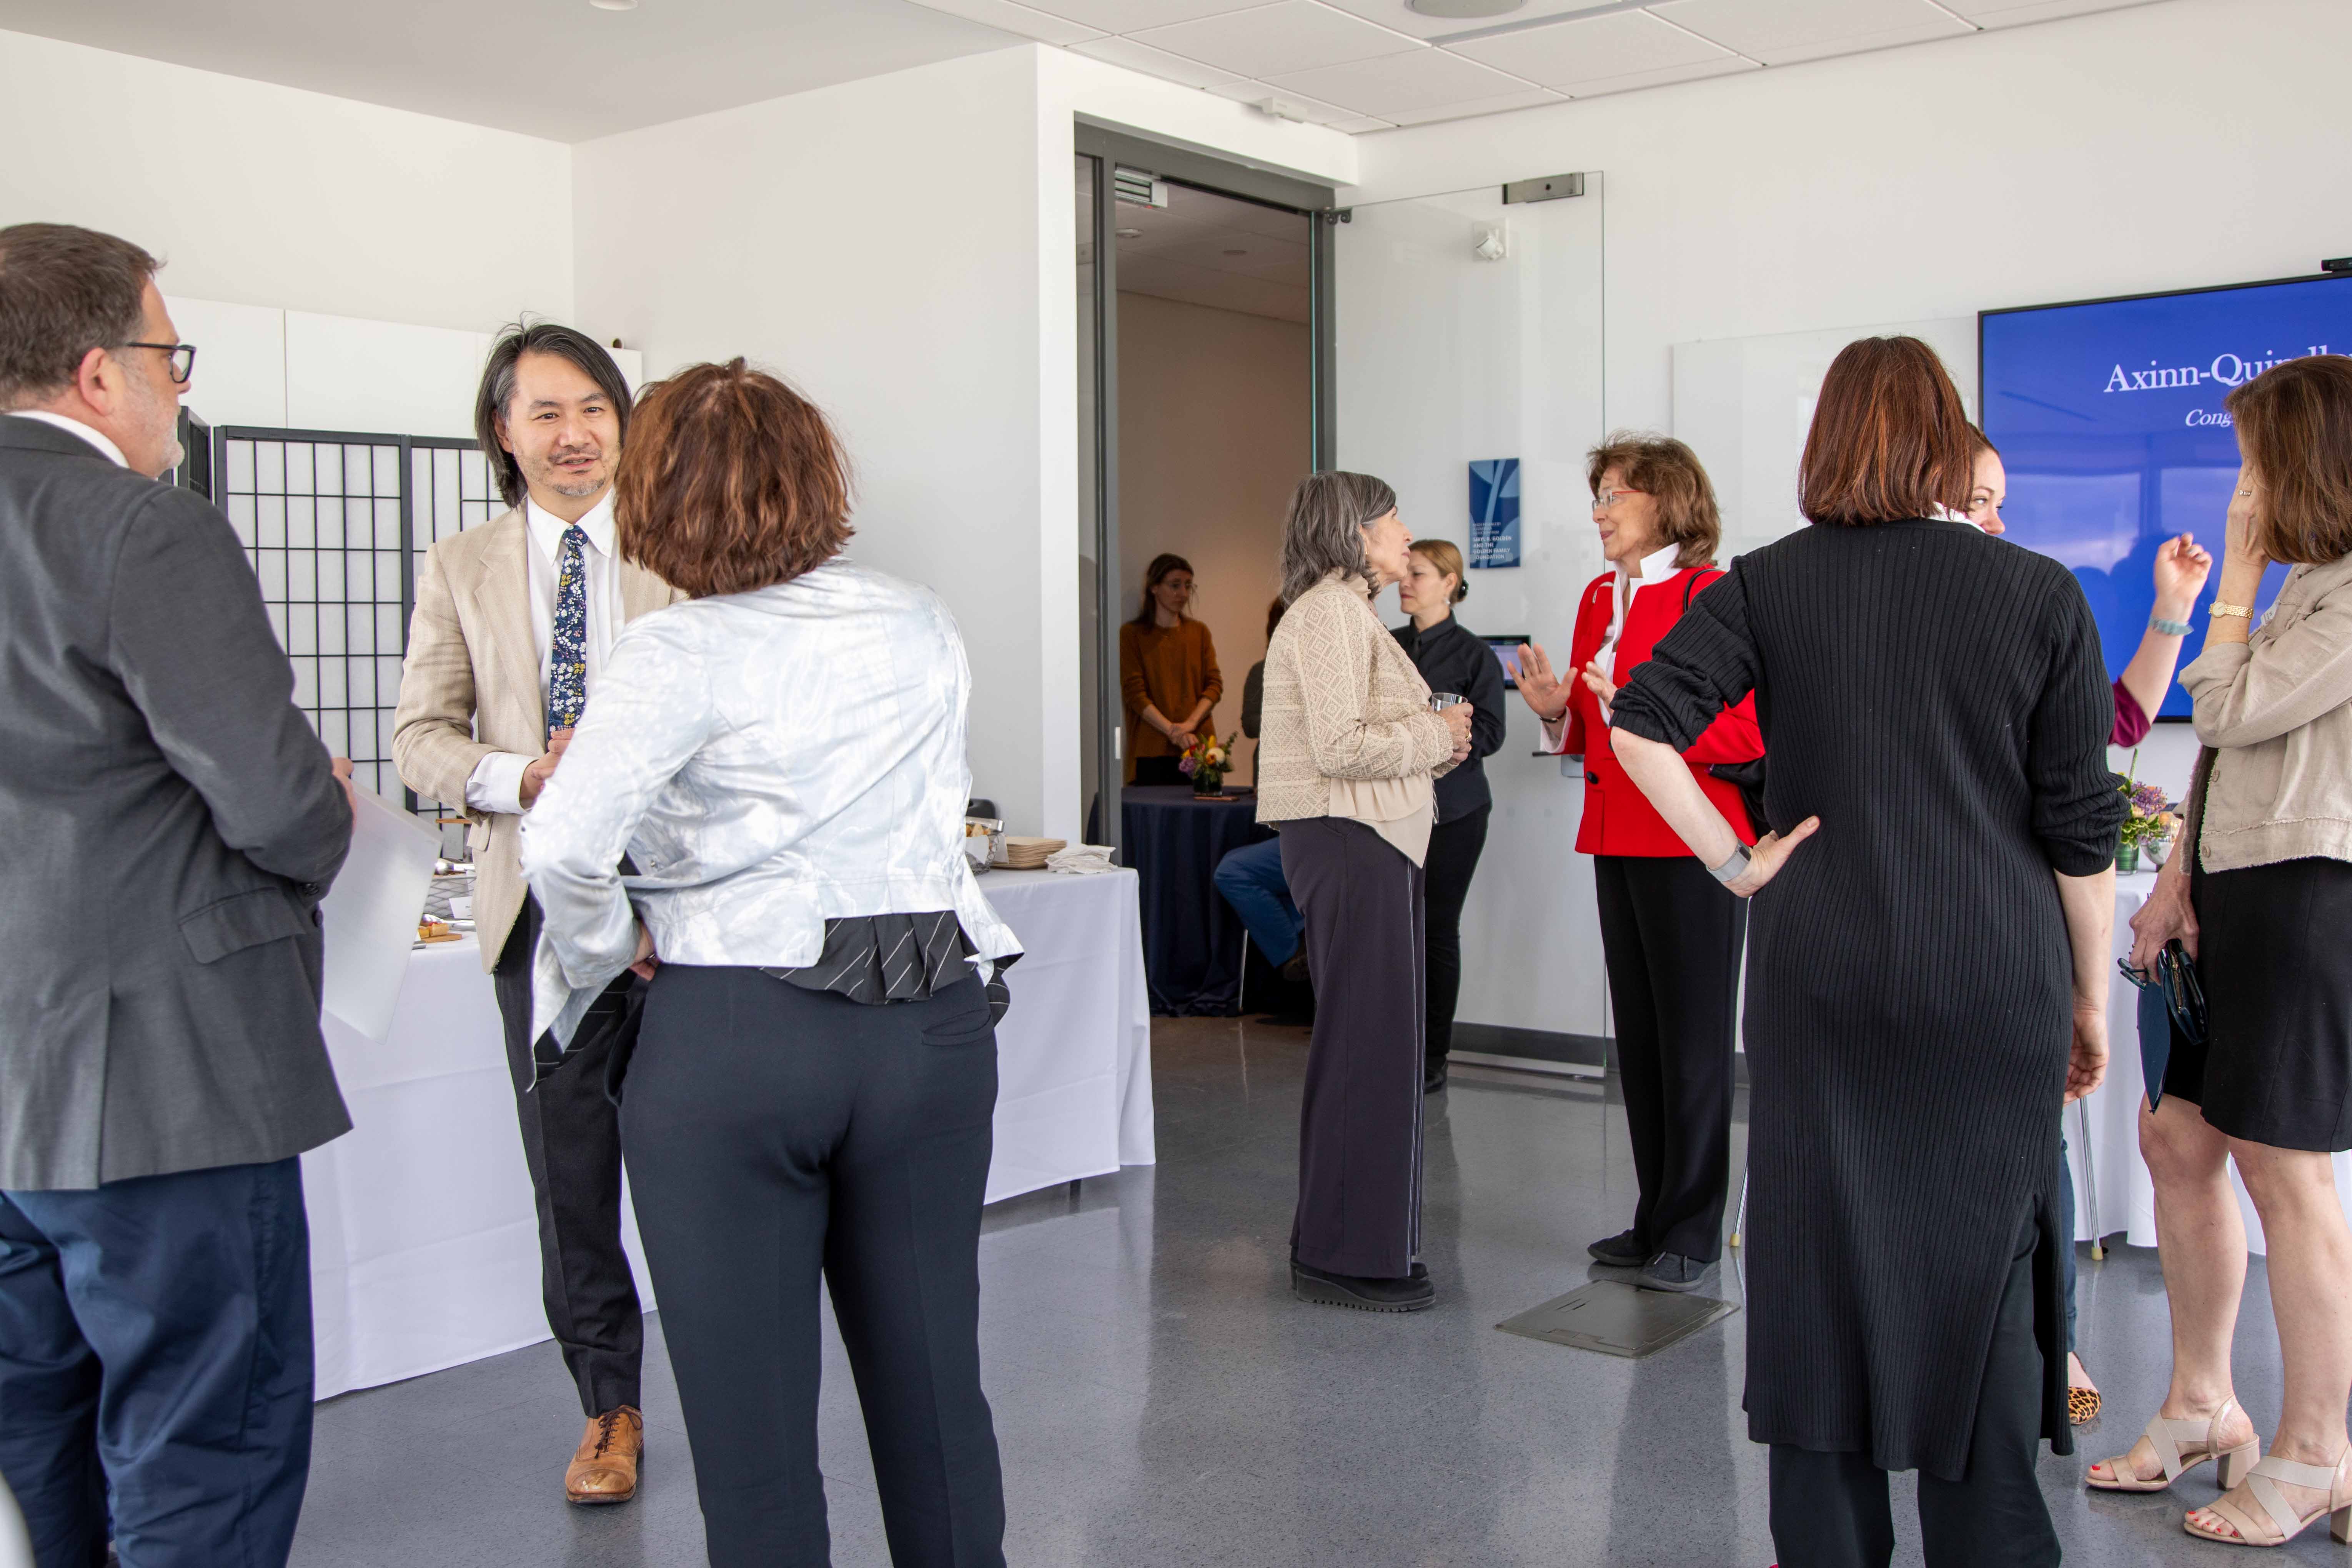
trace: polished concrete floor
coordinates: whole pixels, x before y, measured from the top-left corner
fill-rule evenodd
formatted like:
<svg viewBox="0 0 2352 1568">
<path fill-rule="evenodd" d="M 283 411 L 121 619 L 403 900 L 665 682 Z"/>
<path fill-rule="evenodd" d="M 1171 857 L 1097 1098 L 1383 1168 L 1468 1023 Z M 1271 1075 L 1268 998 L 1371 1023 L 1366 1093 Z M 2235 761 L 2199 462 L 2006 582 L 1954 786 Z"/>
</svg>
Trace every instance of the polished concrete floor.
<svg viewBox="0 0 2352 1568">
<path fill-rule="evenodd" d="M 1745 1439 L 1741 1313 L 1638 1363 L 1497 1333 L 1495 1323 L 1586 1281 L 1583 1245 L 1629 1218 L 1633 1185 L 1622 1118 L 1604 1085 L 1468 1071 L 1430 1106 L 1425 1238 L 1439 1305 L 1424 1314 L 1389 1318 L 1300 1305 L 1287 1295 L 1286 1261 L 1305 1033 L 1239 1020 L 1161 1020 L 1154 1037 L 1160 1164 L 998 1205 L 982 1243 L 984 1363 L 1008 1479 L 1008 1561 L 1017 1565 L 1239 1568 L 1771 1564 L 1763 1453 Z M 569 1509 L 557 1484 L 580 1420 L 554 1350 L 547 1344 L 320 1406 L 314 1470 L 295 1563 L 322 1568 L 699 1564 L 705 1561 L 689 1458 L 655 1320 L 646 1373 L 650 1449 L 640 1499 L 625 1508 Z M 2154 1253 L 2121 1248 L 2082 1272 L 2082 1343 L 2113 1414 L 2082 1431 L 2084 1453 L 2042 1460 L 2044 1481 L 2070 1563 L 2124 1565 L 2231 1562 L 2244 1550 L 2189 1542 L 2178 1514 L 2215 1494 L 2209 1466 L 2170 1499 L 2085 1493 L 2083 1466 L 2128 1445 L 2160 1397 L 2168 1333 Z M 837 1341 L 830 1339 L 822 1424 L 836 1565 L 887 1563 L 854 1391 Z M 2278 1409 L 2277 1349 L 2258 1259 L 2240 1329 L 2240 1394 L 2266 1432 Z M 1921 1561 L 1906 1484 L 1897 1481 L 1898 1563 Z M 2285 1563 L 2344 1563 L 2320 1531 L 2278 1554 Z M 1710 1290 L 1738 1301 L 1737 1252 Z"/>
</svg>

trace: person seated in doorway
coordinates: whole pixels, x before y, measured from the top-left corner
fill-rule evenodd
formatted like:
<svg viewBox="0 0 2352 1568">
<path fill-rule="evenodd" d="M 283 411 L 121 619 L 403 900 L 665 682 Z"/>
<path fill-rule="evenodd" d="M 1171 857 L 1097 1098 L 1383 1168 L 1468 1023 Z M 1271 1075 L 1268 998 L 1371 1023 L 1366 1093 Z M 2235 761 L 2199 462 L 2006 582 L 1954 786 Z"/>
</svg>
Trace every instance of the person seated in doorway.
<svg viewBox="0 0 2352 1568">
<path fill-rule="evenodd" d="M 1279 837 L 1232 849 L 1217 863 L 1213 879 L 1217 890 L 1242 921 L 1256 948 L 1286 983 L 1298 984 L 1307 979 L 1307 957 L 1302 941 L 1304 920 L 1291 898 L 1283 868 Z"/>
<path fill-rule="evenodd" d="M 1139 613 L 1120 630 L 1121 682 L 1129 724 L 1127 755 L 1132 770 L 1129 783 L 1141 785 L 1186 784 L 1178 763 L 1208 721 L 1223 688 L 1209 628 L 1186 614 L 1195 586 L 1192 570 L 1185 558 L 1170 552 L 1155 556 L 1146 572 Z"/>
</svg>

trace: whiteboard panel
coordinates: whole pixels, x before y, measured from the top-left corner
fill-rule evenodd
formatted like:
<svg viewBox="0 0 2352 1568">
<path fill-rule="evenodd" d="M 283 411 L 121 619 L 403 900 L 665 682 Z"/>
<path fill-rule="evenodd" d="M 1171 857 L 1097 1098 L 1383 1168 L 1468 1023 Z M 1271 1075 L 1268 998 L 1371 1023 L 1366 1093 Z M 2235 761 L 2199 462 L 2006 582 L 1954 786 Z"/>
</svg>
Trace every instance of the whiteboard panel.
<svg viewBox="0 0 2352 1568">
<path fill-rule="evenodd" d="M 1723 562 L 1806 525 L 1797 508 L 1797 482 L 1802 450 L 1822 380 L 1834 356 L 1851 342 L 1865 336 L 1908 335 L 1922 339 L 1941 356 L 1974 420 L 1976 416 L 1976 319 L 1965 317 L 1677 343 L 1672 347 L 1673 433 L 1695 449 L 1715 485 L 1724 518 Z"/>
</svg>

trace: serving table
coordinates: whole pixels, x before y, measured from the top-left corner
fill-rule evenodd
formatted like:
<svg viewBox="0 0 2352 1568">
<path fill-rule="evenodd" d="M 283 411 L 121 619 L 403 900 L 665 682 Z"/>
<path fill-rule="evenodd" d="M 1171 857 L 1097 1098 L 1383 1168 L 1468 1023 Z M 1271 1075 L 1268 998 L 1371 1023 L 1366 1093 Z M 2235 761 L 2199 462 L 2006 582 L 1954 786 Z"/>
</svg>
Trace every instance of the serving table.
<svg viewBox="0 0 2352 1568">
<path fill-rule="evenodd" d="M 535 1208 L 520 1142 L 498 1008 L 473 938 L 414 952 L 386 1039 L 372 1042 L 328 1017 L 327 1040 L 355 1129 L 303 1158 L 310 1221 L 319 1397 L 381 1384 L 509 1351 L 550 1337 L 542 1311 Z M 1135 872 L 1089 876 L 991 871 L 980 886 L 1026 950 L 1007 975 L 1013 1004 L 998 1032 L 1000 1087 L 987 1202 L 1154 1161 L 1149 1010 Z M 633 1215 L 625 1203 L 625 1237 L 646 1307 L 655 1305 Z"/>
</svg>

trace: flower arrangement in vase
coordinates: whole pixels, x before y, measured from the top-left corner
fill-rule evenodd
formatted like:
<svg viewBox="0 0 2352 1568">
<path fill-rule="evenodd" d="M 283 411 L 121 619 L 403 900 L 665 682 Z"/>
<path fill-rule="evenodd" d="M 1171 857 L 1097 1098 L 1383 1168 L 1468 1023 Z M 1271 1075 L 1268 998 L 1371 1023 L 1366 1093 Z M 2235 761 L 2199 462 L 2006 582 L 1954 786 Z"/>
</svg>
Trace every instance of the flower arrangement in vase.
<svg viewBox="0 0 2352 1568">
<path fill-rule="evenodd" d="M 1179 764 L 1180 771 L 1190 778 L 1197 797 L 1222 796 L 1223 778 L 1231 764 L 1231 742 L 1221 740 L 1212 732 L 1198 736 L 1182 753 Z"/>
<path fill-rule="evenodd" d="M 2133 775 L 2117 785 L 2127 800 L 2127 816 L 2121 827 L 2116 869 L 2126 874 L 2137 870 L 2143 852 L 2148 857 L 2151 869 L 2159 868 L 2179 823 L 2176 806 L 2168 801 L 2160 786 L 2137 783 L 2137 750 L 2133 759 Z"/>
</svg>

